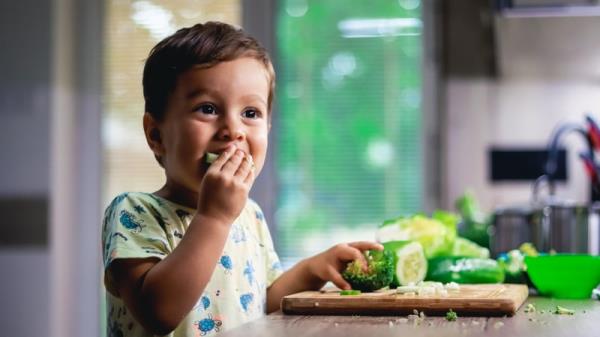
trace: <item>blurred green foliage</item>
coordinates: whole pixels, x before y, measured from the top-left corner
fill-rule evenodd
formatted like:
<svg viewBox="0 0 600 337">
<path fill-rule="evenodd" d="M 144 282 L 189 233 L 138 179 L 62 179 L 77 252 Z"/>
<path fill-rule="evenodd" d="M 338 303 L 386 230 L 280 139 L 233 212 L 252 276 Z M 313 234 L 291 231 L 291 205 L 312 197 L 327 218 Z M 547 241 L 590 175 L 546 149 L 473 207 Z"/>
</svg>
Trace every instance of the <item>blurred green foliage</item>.
<svg viewBox="0 0 600 337">
<path fill-rule="evenodd" d="M 278 203 L 275 218 L 278 225 L 278 250 L 282 256 L 301 256 L 306 233 L 331 230 L 334 226 L 350 228 L 372 223 L 373 231 L 382 220 L 403 213 L 413 213 L 420 209 L 422 192 L 421 127 L 421 57 L 422 41 L 419 0 L 399 0 L 348 1 L 340 0 L 285 0 L 280 2 L 277 15 L 277 67 L 278 85 L 277 94 L 278 112 L 276 128 L 276 169 L 278 176 Z M 407 19 L 418 24 L 410 29 L 375 29 L 381 36 L 345 38 L 342 25 L 352 19 Z"/>
</svg>

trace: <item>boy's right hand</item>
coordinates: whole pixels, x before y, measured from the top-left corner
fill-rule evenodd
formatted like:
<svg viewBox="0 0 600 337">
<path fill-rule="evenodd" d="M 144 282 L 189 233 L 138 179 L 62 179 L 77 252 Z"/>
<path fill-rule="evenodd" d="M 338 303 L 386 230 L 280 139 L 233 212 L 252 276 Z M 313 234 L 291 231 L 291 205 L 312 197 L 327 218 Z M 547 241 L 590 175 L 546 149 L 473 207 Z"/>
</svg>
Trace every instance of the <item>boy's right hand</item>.
<svg viewBox="0 0 600 337">
<path fill-rule="evenodd" d="M 246 203 L 250 189 L 254 180 L 253 160 L 251 156 L 240 149 L 230 145 L 209 167 L 202 180 L 199 191 L 197 212 L 204 216 L 229 225 L 239 216 Z"/>
</svg>

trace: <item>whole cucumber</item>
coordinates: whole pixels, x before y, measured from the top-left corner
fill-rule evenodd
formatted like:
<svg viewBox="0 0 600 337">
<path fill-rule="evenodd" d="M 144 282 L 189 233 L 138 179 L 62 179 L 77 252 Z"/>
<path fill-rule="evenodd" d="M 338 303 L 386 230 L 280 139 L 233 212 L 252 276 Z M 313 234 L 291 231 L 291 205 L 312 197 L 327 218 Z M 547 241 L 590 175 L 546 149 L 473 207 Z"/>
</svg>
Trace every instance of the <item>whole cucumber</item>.
<svg viewBox="0 0 600 337">
<path fill-rule="evenodd" d="M 426 280 L 446 283 L 453 282 L 464 284 L 493 283 L 501 283 L 505 280 L 505 275 L 504 271 L 496 261 L 492 259 L 460 257 L 439 257 L 428 260 L 428 271 Z"/>
</svg>

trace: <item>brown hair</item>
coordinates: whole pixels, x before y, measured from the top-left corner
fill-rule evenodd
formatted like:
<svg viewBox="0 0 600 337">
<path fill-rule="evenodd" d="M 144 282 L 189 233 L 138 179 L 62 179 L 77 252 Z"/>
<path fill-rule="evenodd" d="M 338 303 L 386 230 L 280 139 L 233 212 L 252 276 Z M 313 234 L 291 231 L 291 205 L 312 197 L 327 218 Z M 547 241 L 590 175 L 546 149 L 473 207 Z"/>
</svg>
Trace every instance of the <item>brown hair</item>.
<svg viewBox="0 0 600 337">
<path fill-rule="evenodd" d="M 268 73 L 270 80 L 270 87 L 268 99 L 268 110 L 271 111 L 275 84 L 275 75 L 272 63 L 267 52 L 256 39 L 246 34 L 243 30 L 221 22 L 208 22 L 187 28 L 183 28 L 158 43 L 151 51 L 145 65 L 143 75 L 143 91 L 145 102 L 145 110 L 157 121 L 163 120 L 168 98 L 174 89 L 178 76 L 192 67 L 198 65 L 210 67 L 225 61 L 230 61 L 240 57 L 252 57 L 263 63 Z"/>
</svg>

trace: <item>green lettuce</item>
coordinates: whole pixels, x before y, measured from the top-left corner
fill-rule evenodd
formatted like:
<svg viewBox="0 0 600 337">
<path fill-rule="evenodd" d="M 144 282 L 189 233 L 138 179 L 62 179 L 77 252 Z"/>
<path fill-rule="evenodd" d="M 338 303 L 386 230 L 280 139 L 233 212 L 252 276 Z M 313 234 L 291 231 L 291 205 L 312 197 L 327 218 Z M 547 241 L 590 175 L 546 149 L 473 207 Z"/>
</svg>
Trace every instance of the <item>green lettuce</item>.
<svg viewBox="0 0 600 337">
<path fill-rule="evenodd" d="M 379 242 L 398 241 L 418 241 L 423 247 L 427 259 L 438 256 L 446 256 L 452 254 L 452 252 L 457 235 L 457 217 L 452 217 L 450 213 L 437 211 L 432 218 L 422 214 L 418 214 L 406 217 L 402 216 L 397 218 L 387 220 L 378 228 L 376 236 Z"/>
</svg>

